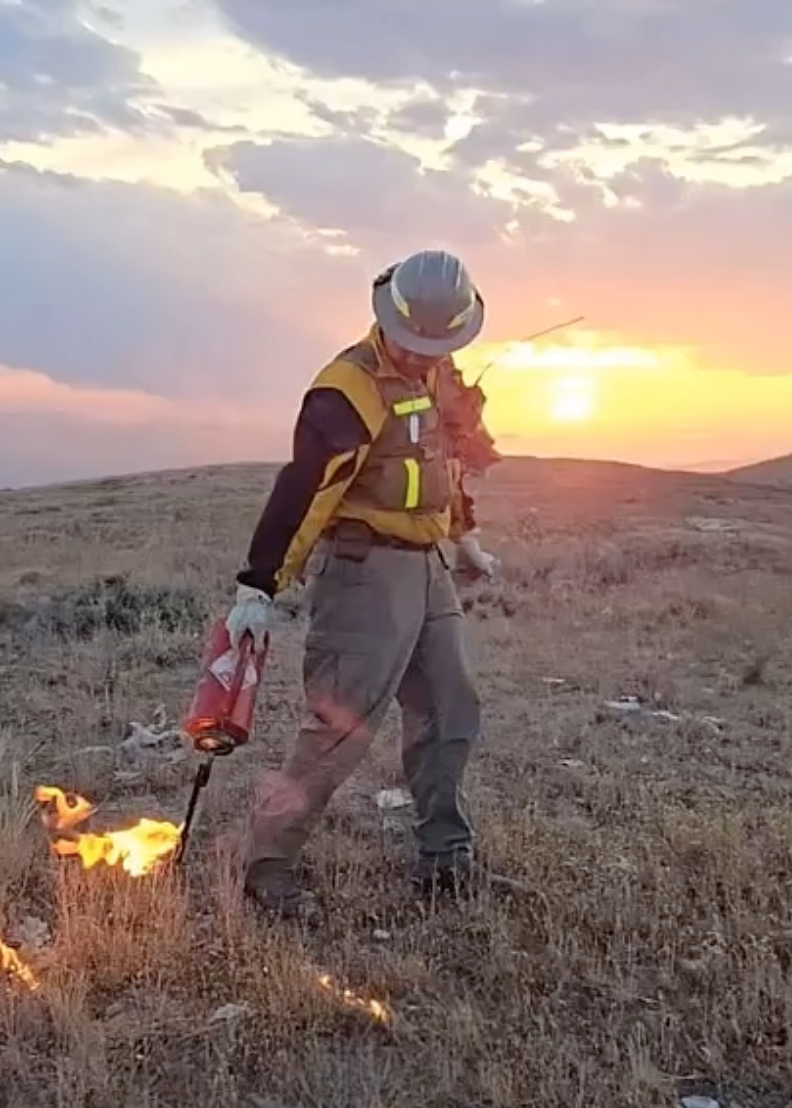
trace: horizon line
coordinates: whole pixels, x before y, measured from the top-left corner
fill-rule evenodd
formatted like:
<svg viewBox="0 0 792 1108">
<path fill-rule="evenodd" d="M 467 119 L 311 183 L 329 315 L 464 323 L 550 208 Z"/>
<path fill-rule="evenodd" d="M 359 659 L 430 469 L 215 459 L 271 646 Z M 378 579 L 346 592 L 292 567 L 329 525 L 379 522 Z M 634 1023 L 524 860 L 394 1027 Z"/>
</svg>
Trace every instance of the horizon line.
<svg viewBox="0 0 792 1108">
<path fill-rule="evenodd" d="M 162 474 L 185 473 L 213 469 L 252 467 L 281 468 L 291 459 L 241 459 L 234 461 L 205 462 L 180 466 L 170 466 L 157 469 L 138 469 L 106 473 L 46 482 L 25 483 L 0 487 L 0 495 L 6 493 L 88 485 L 105 481 L 119 481 Z M 727 475 L 734 470 L 780 459 L 753 457 L 746 459 L 715 460 L 686 463 L 654 464 L 630 461 L 617 458 L 590 458 L 556 454 L 548 455 L 525 453 L 503 453 L 503 460 L 529 460 L 551 462 L 574 462 L 584 465 L 618 465 L 666 473 L 706 473 L 712 476 Z"/>
</svg>

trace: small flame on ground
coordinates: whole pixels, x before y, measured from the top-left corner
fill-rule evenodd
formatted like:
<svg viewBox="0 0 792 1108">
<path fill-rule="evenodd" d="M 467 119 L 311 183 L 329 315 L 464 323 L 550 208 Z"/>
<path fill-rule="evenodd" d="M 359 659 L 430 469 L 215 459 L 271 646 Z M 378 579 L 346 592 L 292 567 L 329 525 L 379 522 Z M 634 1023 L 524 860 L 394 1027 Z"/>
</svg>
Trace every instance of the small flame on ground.
<svg viewBox="0 0 792 1108">
<path fill-rule="evenodd" d="M 95 807 L 88 801 L 76 794 L 68 794 L 56 787 L 38 786 L 35 791 L 36 800 L 43 804 L 54 803 L 53 810 L 42 812 L 42 821 L 45 827 L 52 830 L 65 831 L 74 827 L 83 822 L 95 812 Z"/>
<path fill-rule="evenodd" d="M 365 1012 L 377 1021 L 383 1023 L 390 1023 L 391 1015 L 386 1005 L 375 999 L 364 999 L 349 989 L 339 987 L 327 973 L 318 978 L 320 986 L 347 1006 L 361 1010 Z"/>
<path fill-rule="evenodd" d="M 96 811 L 95 807 L 83 797 L 65 793 L 57 787 L 39 786 L 35 791 L 36 800 L 45 804 L 54 802 L 54 809 L 42 814 L 42 821 L 48 829 L 67 833 L 68 837 L 55 840 L 51 847 L 58 856 L 78 856 L 86 870 L 102 862 L 111 867 L 119 866 L 131 876 L 138 877 L 149 873 L 177 848 L 183 828 L 169 822 L 142 818 L 133 827 L 100 833 L 76 831 L 76 827 Z"/>
<path fill-rule="evenodd" d="M 40 983 L 31 969 L 19 956 L 15 950 L 5 945 L 0 938 L 0 968 L 21 981 L 33 992 L 40 987 Z"/>
</svg>

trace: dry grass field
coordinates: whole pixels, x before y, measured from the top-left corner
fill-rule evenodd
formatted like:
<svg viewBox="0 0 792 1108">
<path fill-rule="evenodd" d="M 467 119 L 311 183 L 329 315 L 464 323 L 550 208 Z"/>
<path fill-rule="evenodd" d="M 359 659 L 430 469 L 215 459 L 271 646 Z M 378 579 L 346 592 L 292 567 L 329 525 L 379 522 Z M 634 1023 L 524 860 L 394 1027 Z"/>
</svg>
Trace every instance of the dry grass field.
<svg viewBox="0 0 792 1108">
<path fill-rule="evenodd" d="M 132 722 L 149 725 L 160 709 L 177 722 L 191 694 L 207 618 L 222 611 L 272 473 L 252 466 L 155 475 L 0 494 L 0 928 L 10 969 L 0 973 L 0 1103 L 6 1108 L 650 1108 L 709 1093 L 725 1108 L 783 1108 L 792 1097 L 792 492 L 630 467 L 526 460 L 506 462 L 479 494 L 485 543 L 504 558 L 503 580 L 463 589 L 487 725 L 469 778 L 484 864 L 522 883 L 523 891 L 505 901 L 483 887 L 467 903 L 421 908 L 409 894 L 410 840 L 376 808 L 377 791 L 400 786 L 394 715 L 369 761 L 339 794 L 310 846 L 308 878 L 326 911 L 323 928 L 259 923 L 240 899 L 232 848 L 258 770 L 277 765 L 300 717 L 302 619 L 284 608 L 263 686 L 254 742 L 215 768 L 183 872 L 168 866 L 142 877 L 52 853 L 33 790 L 41 784 L 77 790 L 98 806 L 89 826 L 100 831 L 127 827 L 141 817 L 181 822 L 196 760 L 155 753 L 127 766 L 122 745 Z M 35 977 L 12 972 L 13 950 Z M 372 998 L 388 1007 L 382 1020 L 365 1003 Z M 607 707 L 620 697 L 635 697 L 631 707 Z"/>
</svg>

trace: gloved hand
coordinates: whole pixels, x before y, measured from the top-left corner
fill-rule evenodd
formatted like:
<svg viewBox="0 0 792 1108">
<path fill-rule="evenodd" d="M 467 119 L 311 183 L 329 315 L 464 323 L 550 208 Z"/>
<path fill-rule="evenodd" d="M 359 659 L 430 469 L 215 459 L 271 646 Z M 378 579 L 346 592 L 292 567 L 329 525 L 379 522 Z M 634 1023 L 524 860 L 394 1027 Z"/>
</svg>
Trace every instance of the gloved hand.
<svg viewBox="0 0 792 1108">
<path fill-rule="evenodd" d="M 260 590 L 241 584 L 237 587 L 236 600 L 226 620 L 226 627 L 233 647 L 238 649 L 245 633 L 250 632 L 254 641 L 254 648 L 256 652 L 263 649 L 266 634 L 272 624 L 272 599 Z"/>
<path fill-rule="evenodd" d="M 497 557 L 481 549 L 478 541 L 473 532 L 469 532 L 460 538 L 457 545 L 465 561 L 471 566 L 490 579 L 494 577 L 500 567 L 500 562 Z"/>
</svg>

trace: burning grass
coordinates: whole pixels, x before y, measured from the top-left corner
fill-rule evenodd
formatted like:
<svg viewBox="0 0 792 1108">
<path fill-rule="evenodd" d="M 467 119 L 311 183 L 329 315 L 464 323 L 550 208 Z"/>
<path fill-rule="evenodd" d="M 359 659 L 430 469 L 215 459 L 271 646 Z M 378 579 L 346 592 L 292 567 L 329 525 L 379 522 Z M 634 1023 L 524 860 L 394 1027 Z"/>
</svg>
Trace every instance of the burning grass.
<svg viewBox="0 0 792 1108">
<path fill-rule="evenodd" d="M 89 819 L 96 811 L 95 807 L 82 796 L 66 793 L 56 786 L 37 786 L 34 796 L 39 803 L 51 806 L 43 817 L 44 825 L 52 831 L 63 833 L 64 837 L 52 841 L 52 850 L 61 857 L 77 856 L 85 869 L 92 869 L 101 862 L 109 867 L 118 866 L 133 877 L 140 877 L 150 873 L 173 854 L 181 839 L 182 827 L 166 821 L 141 818 L 128 828 L 98 832 L 79 831 L 79 825 Z"/>
<path fill-rule="evenodd" d="M 0 938 L 0 970 L 19 980 L 32 991 L 39 989 L 39 983 L 34 973 L 14 949 L 8 946 Z"/>
<path fill-rule="evenodd" d="M 178 714 L 190 692 L 199 646 L 189 622 L 167 626 L 144 617 L 123 639 L 0 636 L 0 674 L 7 726 L 0 736 L 0 1101 L 9 1108 L 303 1108 L 518 1108 L 586 1104 L 588 1108 L 671 1107 L 680 1092 L 714 1094 L 726 1108 L 787 1108 L 792 1080 L 792 819 L 788 806 L 792 744 L 792 602 L 784 573 L 792 558 L 777 544 L 771 572 L 762 569 L 762 527 L 792 540 L 792 499 L 730 496 L 715 510 L 749 520 L 755 539 L 679 538 L 685 516 L 702 516 L 718 485 L 659 488 L 648 500 L 644 487 L 572 488 L 516 487 L 512 477 L 487 489 L 482 512 L 506 562 L 507 583 L 469 589 L 469 615 L 485 708 L 486 734 L 471 771 L 471 796 L 486 863 L 523 884 L 523 895 L 504 899 L 483 887 L 466 904 L 420 908 L 409 895 L 407 845 L 381 831 L 372 794 L 399 781 L 392 749 L 385 740 L 337 801 L 308 850 L 308 880 L 320 896 L 326 922 L 316 932 L 258 922 L 241 898 L 234 841 L 257 768 L 276 762 L 299 716 L 300 627 L 279 627 L 266 679 L 258 741 L 217 770 L 204 798 L 185 873 L 167 864 L 188 788 L 165 796 L 111 783 L 83 798 L 46 788 L 65 749 L 120 740 L 128 718 L 144 719 L 160 701 Z M 212 500 L 224 476 L 131 481 L 112 508 L 99 507 L 91 490 L 47 493 L 66 510 L 70 527 L 13 544 L 13 504 L 6 508 L 0 546 L 5 573 L 39 572 L 46 585 L 135 570 L 155 592 L 163 580 L 211 599 L 234 570 L 234 555 L 217 538 L 224 524 L 252 525 L 261 493 L 254 475 L 233 470 L 233 496 Z M 609 718 L 602 703 L 630 694 L 671 712 L 678 722 Z M 147 820 L 169 829 L 145 863 L 118 834 L 145 831 Z M 39 948 L 24 939 L 26 916 L 44 919 L 52 939 Z M 140 555 L 153 528 L 163 552 Z M 104 546 L 87 544 L 97 512 Z M 509 519 L 494 503 L 507 490 Z M 107 680 L 109 657 L 125 663 Z M 36 527 L 47 519 L 44 493 Z M 617 519 L 622 496 L 630 520 Z"/>
</svg>

